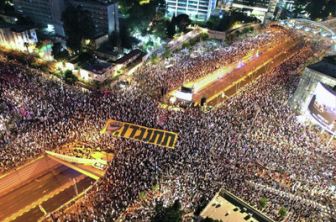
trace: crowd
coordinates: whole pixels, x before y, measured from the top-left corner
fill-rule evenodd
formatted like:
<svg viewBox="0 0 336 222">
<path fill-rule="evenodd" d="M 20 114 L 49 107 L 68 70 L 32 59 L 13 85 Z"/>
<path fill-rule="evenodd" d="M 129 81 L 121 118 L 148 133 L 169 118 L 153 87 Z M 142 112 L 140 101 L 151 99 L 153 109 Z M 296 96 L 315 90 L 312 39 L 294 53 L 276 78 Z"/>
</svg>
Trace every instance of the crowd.
<svg viewBox="0 0 336 222">
<path fill-rule="evenodd" d="M 148 64 L 143 71 L 144 75 L 139 75 L 137 81 L 148 87 L 156 86 L 158 88 L 164 88 L 168 91 L 179 88 L 183 84 L 203 77 L 219 68 L 237 61 L 242 60 L 243 57 L 250 52 L 256 55 L 261 47 L 274 47 L 276 42 L 280 41 L 284 42 L 294 37 L 287 34 L 291 31 L 277 28 L 269 28 L 268 30 L 257 35 L 232 44 L 226 47 L 223 47 L 224 43 L 210 45 L 206 42 L 199 42 L 192 50 L 187 49 L 175 54 L 166 60 L 165 63 L 160 63 L 156 65 Z M 145 74 L 147 78 L 143 78 Z"/>
<path fill-rule="evenodd" d="M 260 46 L 280 38 L 294 38 L 287 31 L 272 28 L 251 39 L 247 39 L 227 47 L 217 46 L 194 58 L 190 58 L 191 52 L 187 50 L 173 55 L 174 66 L 164 71 L 161 64 L 143 67 L 135 77 L 136 81 L 126 88 L 120 89 L 112 89 L 109 94 L 96 92 L 83 92 L 81 88 L 64 85 L 59 81 L 46 78 L 42 73 L 20 65 L 15 62 L 0 62 L 0 103 L 8 111 L 0 114 L 1 118 L 14 118 L 14 126 L 6 131 L 0 142 L 0 173 L 7 171 L 41 154 L 45 150 L 54 149 L 66 143 L 80 141 L 113 153 L 114 157 L 104 177 L 96 183 L 91 191 L 75 205 L 75 209 L 53 213 L 51 217 L 56 221 L 115 221 L 133 203 L 138 200 L 140 192 L 151 190 L 154 185 L 159 185 L 161 195 L 150 200 L 141 202 L 138 208 L 125 214 L 124 221 L 151 221 L 157 201 L 162 201 L 166 204 L 171 204 L 174 200 L 179 199 L 185 213 L 193 212 L 202 199 L 209 200 L 222 186 L 256 207 L 261 196 L 268 198 L 270 203 L 264 210 L 272 218 L 277 219 L 277 211 L 282 205 L 289 210 L 289 221 L 335 221 L 336 195 L 331 190 L 335 173 L 335 149 L 324 140 L 317 129 L 301 125 L 297 122 L 295 113 L 289 108 L 288 101 L 299 82 L 298 67 L 313 56 L 315 49 L 307 42 L 292 58 L 243 89 L 238 95 L 227 100 L 222 107 L 206 113 L 194 108 L 187 108 L 181 111 L 173 111 L 159 108 L 157 97 L 149 96 L 150 92 L 155 91 L 160 84 L 169 84 L 169 88 L 174 88 L 186 80 L 195 79 L 216 68 L 216 64 L 225 64 Z M 117 138 L 99 133 L 108 118 L 176 132 L 180 135 L 175 149 L 166 149 L 145 143 Z M 159 122 L 157 116 L 166 116 L 165 123 Z"/>
</svg>

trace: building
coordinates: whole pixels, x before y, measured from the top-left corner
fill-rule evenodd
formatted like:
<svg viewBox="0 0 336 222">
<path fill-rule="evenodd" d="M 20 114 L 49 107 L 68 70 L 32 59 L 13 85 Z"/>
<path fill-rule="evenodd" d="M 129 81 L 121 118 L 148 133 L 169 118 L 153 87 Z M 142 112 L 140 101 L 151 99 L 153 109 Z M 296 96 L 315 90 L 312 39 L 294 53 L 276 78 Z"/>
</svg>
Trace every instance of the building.
<svg viewBox="0 0 336 222">
<path fill-rule="evenodd" d="M 323 129 L 336 136 L 336 57 L 327 57 L 321 61 L 306 68 L 302 76 L 298 86 L 290 102 L 291 107 L 301 114 L 299 120 L 306 121 L 319 125 Z"/>
<path fill-rule="evenodd" d="M 201 21 L 205 21 L 209 19 L 210 16 L 212 11 L 214 10 L 216 6 L 217 0 L 166 0 L 167 11 L 167 15 L 171 18 L 174 14 L 176 16 L 180 14 L 187 14 L 193 20 Z"/>
<path fill-rule="evenodd" d="M 267 19 L 272 19 L 278 2 L 278 0 L 257 0 L 253 1 L 247 0 L 233 0 L 231 3 L 231 9 L 236 9 L 240 10 L 250 16 L 254 16 L 256 17 L 263 22 Z"/>
<path fill-rule="evenodd" d="M 119 32 L 119 26 L 118 3 L 115 1 L 105 1 L 99 0 L 95 1 L 91 0 L 69 0 L 70 4 L 76 7 L 81 6 L 83 10 L 89 11 L 95 26 L 95 36 L 101 36 L 107 33 L 109 35 L 113 32 Z"/>
<path fill-rule="evenodd" d="M 209 218 L 215 220 L 229 222 L 273 222 L 273 220 L 234 195 L 222 188 L 213 198 L 203 210 L 200 215 L 202 219 Z"/>
<path fill-rule="evenodd" d="M 17 11 L 28 17 L 32 19 L 35 23 L 43 26 L 47 32 L 64 36 L 64 32 L 63 25 L 61 19 L 62 13 L 64 10 L 65 4 L 64 0 L 14 0 L 14 6 Z"/>
<path fill-rule="evenodd" d="M 30 17 L 36 24 L 40 24 L 44 26 L 46 31 L 50 33 L 55 34 L 62 36 L 65 36 L 62 19 L 62 14 L 66 7 L 70 4 L 74 6 L 81 6 L 85 10 L 89 11 L 93 20 L 95 27 L 96 32 L 95 37 L 102 36 L 106 34 L 110 34 L 114 31 L 119 31 L 118 6 L 117 1 L 89 0 L 14 0 L 14 5 L 17 11 L 21 13 L 26 16 Z"/>
<path fill-rule="evenodd" d="M 279 7 L 285 9 L 289 11 L 293 11 L 294 10 L 294 6 L 295 2 L 294 0 L 280 0 L 279 3 Z"/>
<path fill-rule="evenodd" d="M 3 25 L 5 26 L 0 26 L 0 45 L 6 48 L 22 51 L 27 51 L 29 47 L 28 48 L 29 45 L 37 43 L 38 40 L 37 37 L 35 28 L 12 25 Z"/>
</svg>

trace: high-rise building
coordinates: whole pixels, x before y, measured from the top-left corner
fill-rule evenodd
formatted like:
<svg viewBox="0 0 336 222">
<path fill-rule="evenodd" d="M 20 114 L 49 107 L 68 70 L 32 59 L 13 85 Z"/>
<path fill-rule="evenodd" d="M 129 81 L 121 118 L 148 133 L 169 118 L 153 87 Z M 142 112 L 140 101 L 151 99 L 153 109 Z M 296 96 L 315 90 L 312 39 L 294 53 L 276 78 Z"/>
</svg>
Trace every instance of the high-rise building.
<svg viewBox="0 0 336 222">
<path fill-rule="evenodd" d="M 97 1 L 89 0 L 69 0 L 70 4 L 76 7 L 81 6 L 83 10 L 85 10 L 89 12 L 95 26 L 95 35 L 98 36 L 106 34 L 110 34 L 115 31 L 115 32 L 119 32 L 118 5 L 119 4 L 115 1 L 109 1 L 95 0 Z"/>
<path fill-rule="evenodd" d="M 118 6 L 117 1 L 105 0 L 14 0 L 14 5 L 17 11 L 21 12 L 22 14 L 31 18 L 36 24 L 40 24 L 45 26 L 47 31 L 63 36 L 65 35 L 64 32 L 62 18 L 62 14 L 68 4 L 72 4 L 74 6 L 81 6 L 85 10 L 89 11 L 96 29 L 95 37 L 106 34 L 110 34 L 114 31 L 119 31 Z"/>
<path fill-rule="evenodd" d="M 293 11 L 294 9 L 295 1 L 293 0 L 280 0 L 279 3 L 279 5 L 280 7 L 290 11 Z"/>
<path fill-rule="evenodd" d="M 61 16 L 64 9 L 64 0 L 14 0 L 14 6 L 16 10 L 20 12 L 24 15 L 30 18 L 37 24 L 43 25 L 47 31 L 52 32 L 64 36 L 63 25 L 61 21 Z"/>
<path fill-rule="evenodd" d="M 269 19 L 273 18 L 273 17 L 276 7 L 278 0 L 253 0 L 255 1 L 247 0 L 233 0 L 231 3 L 231 7 L 234 9 L 240 9 L 245 12 L 249 15 L 252 15 L 256 17 L 264 23 L 265 19 Z"/>
<path fill-rule="evenodd" d="M 217 0 L 166 0 L 167 10 L 167 15 L 170 16 L 182 14 L 187 14 L 192 20 L 205 21 L 210 17 L 212 10 L 214 10 L 216 6 Z"/>
<path fill-rule="evenodd" d="M 5 25 L 1 26 L 0 24 L 0 45 L 6 48 L 14 49 L 15 50 L 24 51 L 28 50 L 28 45 L 30 44 L 34 44 L 38 41 L 35 29 L 30 27 L 26 27 L 13 25 Z"/>
</svg>

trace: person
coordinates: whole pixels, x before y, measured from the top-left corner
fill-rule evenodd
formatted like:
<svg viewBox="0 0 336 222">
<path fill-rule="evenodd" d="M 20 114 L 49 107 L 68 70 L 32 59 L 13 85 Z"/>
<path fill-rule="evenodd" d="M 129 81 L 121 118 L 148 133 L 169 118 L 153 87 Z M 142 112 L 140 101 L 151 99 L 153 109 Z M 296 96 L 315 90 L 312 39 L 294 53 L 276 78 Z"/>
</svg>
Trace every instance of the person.
<svg viewBox="0 0 336 222">
<path fill-rule="evenodd" d="M 5 112 L 0 113 L 1 121 L 16 123 L 6 125 L 5 133 L 0 142 L 0 172 L 4 173 L 21 165 L 50 149 L 57 150 L 67 144 L 80 142 L 92 148 L 98 148 L 115 155 L 105 174 L 83 197 L 70 208 L 51 213 L 53 221 L 115 221 L 123 216 L 124 221 L 149 221 L 154 216 L 157 203 L 162 202 L 166 206 L 179 199 L 184 213 L 193 213 L 202 200 L 209 201 L 222 186 L 257 208 L 260 197 L 267 197 L 271 203 L 262 210 L 272 218 L 277 219 L 277 210 L 284 206 L 289 210 L 288 221 L 332 221 L 335 216 L 335 194 L 329 190 L 335 176 L 335 149 L 328 147 L 325 138 L 321 137 L 318 129 L 306 127 L 296 121 L 295 114 L 288 105 L 287 101 L 294 92 L 300 79 L 299 70 L 301 64 L 311 58 L 324 47 L 323 43 L 317 47 L 307 41 L 289 58 L 282 64 L 264 74 L 268 78 L 260 78 L 243 88 L 239 94 L 230 98 L 220 107 L 210 112 L 205 113 L 193 107 L 187 107 L 182 111 L 171 111 L 160 109 L 160 88 L 171 90 L 179 86 L 185 81 L 196 79 L 214 70 L 218 64 L 222 66 L 237 60 L 251 50 L 275 43 L 280 40 L 297 38 L 297 34 L 287 30 L 272 27 L 253 37 L 236 42 L 229 46 L 219 43 L 215 46 L 206 42 L 200 42 L 193 48 L 175 53 L 168 60 L 174 65 L 169 69 L 162 69 L 163 64 L 147 64 L 140 68 L 131 84 L 124 88 L 112 88 L 109 94 L 103 96 L 97 92 L 82 92 L 79 87 L 64 85 L 56 79 L 50 79 L 42 72 L 21 65 L 15 61 L 0 61 L 0 96 Z M 175 149 L 163 149 L 150 144 L 99 134 L 107 119 L 129 122 L 153 128 L 158 128 L 178 133 L 178 140 Z M 167 112 L 169 117 L 162 125 L 158 118 Z M 203 50 L 196 58 L 190 58 L 190 49 L 197 55 L 199 48 Z M 20 107 L 24 107 L 28 115 L 18 115 Z M 139 198 L 140 194 L 146 192 L 145 198 Z M 73 151 L 72 155 L 86 155 Z M 159 190 L 154 189 L 159 183 Z"/>
</svg>

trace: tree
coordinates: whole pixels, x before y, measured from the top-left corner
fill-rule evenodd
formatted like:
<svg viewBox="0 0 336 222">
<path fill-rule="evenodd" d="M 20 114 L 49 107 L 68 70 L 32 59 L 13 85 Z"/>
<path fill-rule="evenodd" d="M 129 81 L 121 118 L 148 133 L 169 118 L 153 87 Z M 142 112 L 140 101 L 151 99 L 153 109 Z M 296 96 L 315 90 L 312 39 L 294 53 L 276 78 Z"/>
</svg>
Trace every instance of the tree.
<svg viewBox="0 0 336 222">
<path fill-rule="evenodd" d="M 172 21 L 167 22 L 167 35 L 170 39 L 171 38 L 175 35 L 176 31 L 176 18 L 174 14 L 171 20 Z"/>
<path fill-rule="evenodd" d="M 71 85 L 73 85 L 77 80 L 78 82 L 78 78 L 73 74 L 71 70 L 67 70 L 64 72 L 64 76 L 63 78 L 65 82 Z"/>
<path fill-rule="evenodd" d="M 285 207 L 281 207 L 279 210 L 278 215 L 279 213 L 279 217 L 283 219 L 287 214 L 287 209 Z"/>
<path fill-rule="evenodd" d="M 187 31 L 187 27 L 191 24 L 191 21 L 188 15 L 185 14 L 181 14 L 177 16 L 175 20 L 175 23 L 178 28 L 180 32 L 185 32 Z"/>
<path fill-rule="evenodd" d="M 199 201 L 195 210 L 195 213 L 193 213 L 197 216 L 199 216 L 201 212 L 206 206 L 208 202 L 208 200 L 203 196 L 202 196 Z"/>
<path fill-rule="evenodd" d="M 247 15 L 247 14 L 240 12 L 233 11 L 231 14 L 224 14 L 222 18 L 216 17 L 218 16 L 212 16 L 208 21 L 205 26 L 210 29 L 220 31 L 225 31 L 231 28 L 235 23 L 240 22 L 248 23 L 255 22 L 259 22 L 259 21 L 256 17 L 250 16 Z"/>
<path fill-rule="evenodd" d="M 264 197 L 263 197 L 259 200 L 259 204 L 261 209 L 265 208 L 268 202 L 268 199 Z"/>
<path fill-rule="evenodd" d="M 177 199 L 172 206 L 167 207 L 163 207 L 163 203 L 161 202 L 157 203 L 156 207 L 155 208 L 156 215 L 151 219 L 151 222 L 181 222 L 182 220 L 181 204 L 180 203 Z"/>
<path fill-rule="evenodd" d="M 67 50 L 66 50 L 63 48 L 61 43 L 59 42 L 57 42 L 53 44 L 52 49 L 52 54 L 54 58 L 54 59 L 59 60 L 65 59 L 68 58 L 69 54 L 68 54 Z"/>
<path fill-rule="evenodd" d="M 150 24 L 153 20 L 157 14 L 160 7 L 164 7 L 166 1 L 162 0 L 153 0 L 147 1 L 139 0 L 133 1 L 135 0 L 121 0 L 119 1 L 120 9 L 121 13 L 126 17 L 126 22 L 129 29 L 132 30 L 138 29 L 141 33 L 145 33 Z M 146 4 L 142 3 L 146 2 Z"/>
<path fill-rule="evenodd" d="M 85 10 L 83 10 L 81 6 L 75 7 L 71 5 L 70 6 L 66 8 L 62 15 L 62 20 L 64 24 L 64 30 L 67 37 L 67 46 L 76 51 L 81 49 L 81 44 L 82 40 L 86 39 L 90 39 L 94 37 L 95 29 L 94 24 L 89 12 Z"/>
</svg>

